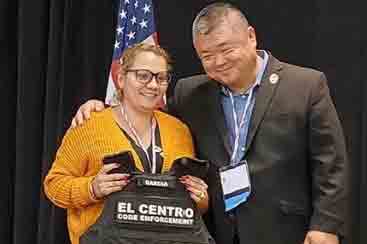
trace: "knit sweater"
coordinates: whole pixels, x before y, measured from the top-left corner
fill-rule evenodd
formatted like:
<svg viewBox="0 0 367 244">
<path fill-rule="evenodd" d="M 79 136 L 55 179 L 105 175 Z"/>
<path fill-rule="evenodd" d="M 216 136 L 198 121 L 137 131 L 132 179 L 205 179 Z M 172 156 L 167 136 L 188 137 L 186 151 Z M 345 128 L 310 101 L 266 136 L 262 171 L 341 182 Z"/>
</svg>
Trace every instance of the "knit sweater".
<svg viewBox="0 0 367 244">
<path fill-rule="evenodd" d="M 137 154 L 133 149 L 129 141 L 123 133 L 114 119 L 111 107 L 104 110 L 104 111 L 92 114 L 91 118 L 82 125 L 78 127 L 69 129 L 64 136 L 62 143 L 57 152 L 53 164 L 44 181 L 44 189 L 47 196 L 55 205 L 67 209 L 67 222 L 70 238 L 72 244 L 78 244 L 80 236 L 97 220 L 101 213 L 103 208 L 103 201 L 95 201 L 90 194 L 89 187 L 93 178 L 98 172 L 102 166 L 102 160 L 104 156 L 116 153 L 125 150 L 129 150 L 132 152 L 135 162 L 137 168 L 143 171 L 143 166 Z M 162 173 L 169 170 L 173 161 L 177 158 L 185 156 L 193 157 L 194 153 L 192 138 L 188 128 L 181 122 L 175 118 L 167 114 L 155 110 L 154 114 L 159 127 L 163 153 L 163 160 Z"/>
</svg>

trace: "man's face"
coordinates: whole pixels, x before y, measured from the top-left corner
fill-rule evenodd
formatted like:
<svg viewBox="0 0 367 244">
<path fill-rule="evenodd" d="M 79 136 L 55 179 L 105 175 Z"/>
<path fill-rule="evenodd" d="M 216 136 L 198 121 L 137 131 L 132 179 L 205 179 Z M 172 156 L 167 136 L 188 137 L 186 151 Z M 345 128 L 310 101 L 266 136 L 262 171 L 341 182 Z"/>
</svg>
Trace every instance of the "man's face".
<svg viewBox="0 0 367 244">
<path fill-rule="evenodd" d="M 247 87 L 250 83 L 255 81 L 256 73 L 256 62 L 257 58 L 256 49 L 256 36 L 253 28 L 245 26 L 245 24 L 240 21 L 238 16 L 229 15 L 224 20 L 221 24 L 220 24 L 208 34 L 197 34 L 194 43 L 195 48 L 205 70 L 208 76 L 235 91 L 239 89 Z"/>
</svg>

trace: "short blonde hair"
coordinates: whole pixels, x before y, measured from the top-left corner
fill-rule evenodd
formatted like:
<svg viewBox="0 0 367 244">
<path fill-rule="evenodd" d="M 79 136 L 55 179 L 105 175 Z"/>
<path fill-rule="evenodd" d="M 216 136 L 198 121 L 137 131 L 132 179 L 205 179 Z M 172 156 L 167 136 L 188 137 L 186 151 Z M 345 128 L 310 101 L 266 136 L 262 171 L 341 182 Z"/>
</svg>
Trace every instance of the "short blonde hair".
<svg viewBox="0 0 367 244">
<path fill-rule="evenodd" d="M 144 52 L 151 52 L 160 57 L 164 58 L 167 64 L 167 68 L 169 72 L 172 69 L 171 64 L 171 59 L 167 52 L 164 49 L 157 45 L 155 45 L 144 43 L 140 43 L 131 46 L 126 49 L 123 53 L 121 58 L 120 59 L 121 68 L 120 72 L 124 73 L 125 70 L 129 69 L 135 60 L 136 56 L 141 53 Z"/>
</svg>

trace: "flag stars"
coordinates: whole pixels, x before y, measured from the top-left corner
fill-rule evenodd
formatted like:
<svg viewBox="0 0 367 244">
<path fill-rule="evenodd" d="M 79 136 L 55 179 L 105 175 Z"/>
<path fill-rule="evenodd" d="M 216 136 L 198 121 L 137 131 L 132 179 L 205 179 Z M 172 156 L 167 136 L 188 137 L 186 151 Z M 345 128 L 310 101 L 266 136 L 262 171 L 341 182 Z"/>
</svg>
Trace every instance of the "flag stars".
<svg viewBox="0 0 367 244">
<path fill-rule="evenodd" d="M 145 14 L 149 12 L 150 12 L 150 7 L 152 6 L 145 4 L 143 10 Z"/>
<path fill-rule="evenodd" d="M 125 0 L 124 2 L 125 4 L 129 4 L 130 2 L 130 0 Z"/>
<path fill-rule="evenodd" d="M 138 1 L 135 1 L 134 6 L 136 8 L 138 8 Z"/>
<path fill-rule="evenodd" d="M 119 49 L 120 47 L 120 42 L 116 41 L 115 42 L 114 47 L 115 49 Z"/>
<path fill-rule="evenodd" d="M 147 21 L 146 21 L 143 19 L 139 24 L 142 29 L 145 28 L 147 28 Z"/>
<path fill-rule="evenodd" d="M 127 17 L 127 15 L 126 11 L 122 10 L 120 14 L 119 14 L 121 19 L 123 19 Z"/>
<path fill-rule="evenodd" d="M 132 25 L 134 25 L 137 21 L 136 17 L 134 15 L 131 20 Z"/>
<path fill-rule="evenodd" d="M 124 28 L 120 26 L 116 29 L 118 35 L 121 35 L 123 31 Z"/>
<path fill-rule="evenodd" d="M 135 39 L 135 36 L 136 32 L 134 32 L 130 31 L 127 36 L 128 36 L 129 40 L 134 39 Z"/>
</svg>

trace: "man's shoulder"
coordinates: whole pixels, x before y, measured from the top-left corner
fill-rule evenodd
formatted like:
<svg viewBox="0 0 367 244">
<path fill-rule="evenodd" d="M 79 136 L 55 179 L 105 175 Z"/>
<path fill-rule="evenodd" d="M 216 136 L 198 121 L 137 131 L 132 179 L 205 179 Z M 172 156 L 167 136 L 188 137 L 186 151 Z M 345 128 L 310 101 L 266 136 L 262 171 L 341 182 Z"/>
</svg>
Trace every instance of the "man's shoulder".
<svg viewBox="0 0 367 244">
<path fill-rule="evenodd" d="M 209 81 L 211 79 L 205 74 L 197 74 L 193 75 L 181 78 L 178 82 L 203 82 L 201 83 Z"/>
<path fill-rule="evenodd" d="M 315 94 L 318 94 L 318 91 L 325 88 L 328 89 L 328 82 L 327 78 L 323 72 L 314 68 L 285 62 L 279 61 L 281 69 L 275 72 L 279 75 L 279 84 L 277 90 L 277 94 L 282 94 L 277 97 L 283 97 L 286 101 L 293 100 L 298 102 L 294 102 L 294 105 L 299 104 L 303 101 L 308 104 L 309 99 L 314 99 Z M 272 72 L 268 74 L 271 76 Z"/>
<path fill-rule="evenodd" d="M 195 75 L 179 79 L 176 85 L 175 90 L 175 96 L 185 97 L 193 95 L 198 96 L 200 96 L 200 94 L 205 95 L 205 93 L 209 90 L 213 88 L 213 86 L 216 86 L 216 82 L 212 80 L 205 74 L 197 74 L 199 75 Z"/>
<path fill-rule="evenodd" d="M 177 81 L 176 87 L 178 87 L 181 89 L 190 90 L 198 88 L 210 82 L 210 78 L 205 74 L 198 74 L 194 75 L 182 78 Z"/>
<path fill-rule="evenodd" d="M 308 67 L 304 65 L 296 64 L 287 62 L 287 61 L 280 59 L 279 59 L 271 54 L 271 52 L 268 52 L 269 56 L 269 59 L 266 70 L 271 73 L 280 71 L 280 76 L 281 74 L 282 78 L 296 80 L 305 80 L 320 79 L 320 78 L 323 74 L 324 73 L 320 71 L 313 67 Z"/>
<path fill-rule="evenodd" d="M 295 72 L 307 75 L 311 75 L 320 76 L 322 72 L 316 69 L 317 68 L 302 66 L 293 64 L 285 63 L 284 62 L 286 70 Z"/>
<path fill-rule="evenodd" d="M 320 71 L 314 68 L 293 64 L 285 62 L 281 62 L 282 64 L 282 73 L 284 77 L 284 78 L 288 78 L 294 80 L 305 81 L 309 82 L 315 80 L 313 81 L 318 81 L 324 74 Z"/>
</svg>

